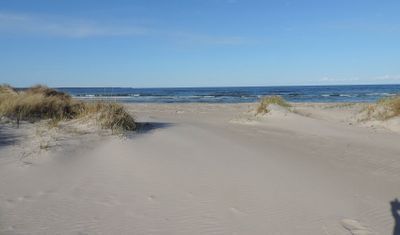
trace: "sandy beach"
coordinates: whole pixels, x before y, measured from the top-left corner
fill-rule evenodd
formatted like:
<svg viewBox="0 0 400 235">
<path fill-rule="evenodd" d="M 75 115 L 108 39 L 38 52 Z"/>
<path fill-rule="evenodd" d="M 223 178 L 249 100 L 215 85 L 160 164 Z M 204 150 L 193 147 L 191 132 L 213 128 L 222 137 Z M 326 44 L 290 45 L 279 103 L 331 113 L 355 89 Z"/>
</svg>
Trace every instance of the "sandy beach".
<svg viewBox="0 0 400 235">
<path fill-rule="evenodd" d="M 0 234 L 308 234 L 392 234 L 395 224 L 390 202 L 400 197 L 400 139 L 398 119 L 388 123 L 367 123 L 358 121 L 357 115 L 363 104 L 323 104 L 297 103 L 291 112 L 275 106 L 269 114 L 254 115 L 255 104 L 241 104 L 128 104 L 128 108 L 141 125 L 138 131 L 123 137 L 104 133 L 80 123 L 66 124 L 58 128 L 47 129 L 39 124 L 24 124 L 18 129 L 8 124 L 0 125 Z"/>
</svg>

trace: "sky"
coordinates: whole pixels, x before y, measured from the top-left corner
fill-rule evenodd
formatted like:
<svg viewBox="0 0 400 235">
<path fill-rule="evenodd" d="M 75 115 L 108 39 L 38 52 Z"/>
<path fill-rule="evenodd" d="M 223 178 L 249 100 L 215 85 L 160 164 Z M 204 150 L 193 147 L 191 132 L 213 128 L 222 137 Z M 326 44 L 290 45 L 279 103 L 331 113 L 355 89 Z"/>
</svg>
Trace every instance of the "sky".
<svg viewBox="0 0 400 235">
<path fill-rule="evenodd" d="M 38 84 L 46 84 L 52 87 L 99 87 L 103 86 L 124 87 L 182 87 L 308 85 L 354 84 L 400 84 L 400 1 L 396 0 L 246 0 L 115 0 L 111 1 L 97 0 L 0 0 L 0 83 L 7 83 L 13 86 L 22 87 Z"/>
</svg>

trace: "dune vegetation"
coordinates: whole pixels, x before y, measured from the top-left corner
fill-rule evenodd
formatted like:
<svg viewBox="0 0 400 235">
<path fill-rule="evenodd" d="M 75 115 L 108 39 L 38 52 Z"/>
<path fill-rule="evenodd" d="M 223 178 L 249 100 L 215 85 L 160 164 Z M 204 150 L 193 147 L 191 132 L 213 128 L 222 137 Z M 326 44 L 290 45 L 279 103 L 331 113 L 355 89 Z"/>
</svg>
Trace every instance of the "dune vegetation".
<svg viewBox="0 0 400 235">
<path fill-rule="evenodd" d="M 86 117 L 93 117 L 102 128 L 110 129 L 114 131 L 118 131 L 135 130 L 136 126 L 134 118 L 128 113 L 122 105 L 116 103 L 98 102 L 91 103 L 75 100 L 68 94 L 43 86 L 38 85 L 24 90 L 17 90 L 7 85 L 2 85 L 0 88 L 0 116 L 8 118 L 16 122 L 18 126 L 21 121 L 26 121 L 33 122 L 43 120 L 50 120 L 54 123 L 64 120 L 68 120 Z"/>
<path fill-rule="evenodd" d="M 114 131 L 131 131 L 136 129 L 136 124 L 134 119 L 126 110 L 122 105 L 117 103 L 103 102 L 96 102 L 94 103 L 80 103 L 84 105 L 80 109 L 80 116 L 89 116 L 94 115 L 99 123 L 103 128 L 110 129 Z"/>
<path fill-rule="evenodd" d="M 272 104 L 277 105 L 288 108 L 289 107 L 291 106 L 287 101 L 280 96 L 266 96 L 262 98 L 257 108 L 256 113 L 259 114 L 267 113 L 271 110 L 268 109 L 268 106 Z"/>
<path fill-rule="evenodd" d="M 400 95 L 392 97 L 382 99 L 373 104 L 369 105 L 365 110 L 368 119 L 374 118 L 372 119 L 386 120 L 391 118 L 400 116 Z"/>
</svg>

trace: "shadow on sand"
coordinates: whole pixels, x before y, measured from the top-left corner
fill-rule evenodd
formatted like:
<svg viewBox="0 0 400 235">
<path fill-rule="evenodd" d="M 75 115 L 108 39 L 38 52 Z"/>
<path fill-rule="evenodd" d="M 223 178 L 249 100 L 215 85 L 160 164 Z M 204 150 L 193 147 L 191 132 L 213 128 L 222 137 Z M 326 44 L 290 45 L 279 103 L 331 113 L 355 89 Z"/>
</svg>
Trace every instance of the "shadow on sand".
<svg viewBox="0 0 400 235">
<path fill-rule="evenodd" d="M 0 148 L 1 148 L 6 146 L 15 144 L 18 140 L 18 136 L 12 133 L 11 129 L 5 126 L 0 124 Z"/>
<path fill-rule="evenodd" d="M 393 231 L 393 235 L 400 235 L 400 203 L 398 199 L 397 198 L 390 202 L 391 206 L 391 212 L 395 221 L 393 222 L 395 223 Z"/>
<path fill-rule="evenodd" d="M 149 133 L 158 129 L 162 129 L 170 127 L 174 125 L 173 123 L 154 122 L 153 122 L 138 122 L 140 123 L 135 123 L 137 124 L 137 128 L 136 133 L 141 134 L 145 134 Z"/>
</svg>

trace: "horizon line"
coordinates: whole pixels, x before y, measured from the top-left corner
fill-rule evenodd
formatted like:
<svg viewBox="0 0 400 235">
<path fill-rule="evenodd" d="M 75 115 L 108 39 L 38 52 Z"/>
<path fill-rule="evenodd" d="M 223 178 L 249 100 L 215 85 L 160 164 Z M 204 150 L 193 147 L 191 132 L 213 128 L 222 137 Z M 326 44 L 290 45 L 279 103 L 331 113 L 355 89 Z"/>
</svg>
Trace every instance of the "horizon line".
<svg viewBox="0 0 400 235">
<path fill-rule="evenodd" d="M 311 86 L 315 87 L 332 86 L 391 86 L 389 85 L 399 86 L 400 84 L 400 83 L 394 84 L 396 83 L 371 83 L 369 84 L 325 84 L 293 85 L 259 85 L 237 86 L 234 85 L 230 86 L 169 86 L 161 87 L 163 86 L 145 87 L 120 86 L 49 86 L 47 87 L 56 89 L 71 88 L 120 88 L 143 89 L 178 89 L 183 88 L 181 89 L 194 88 L 250 88 L 255 87 L 253 88 L 262 87 L 304 87 Z M 19 89 L 23 89 L 38 85 L 48 86 L 44 84 L 35 84 L 35 85 L 20 87 L 13 87 Z"/>
</svg>

